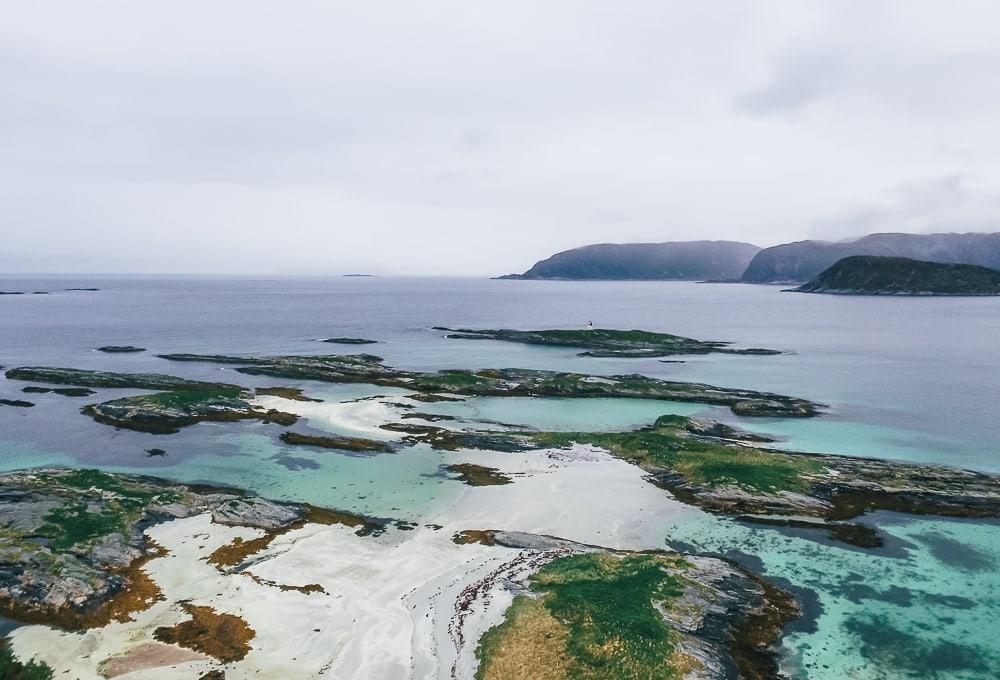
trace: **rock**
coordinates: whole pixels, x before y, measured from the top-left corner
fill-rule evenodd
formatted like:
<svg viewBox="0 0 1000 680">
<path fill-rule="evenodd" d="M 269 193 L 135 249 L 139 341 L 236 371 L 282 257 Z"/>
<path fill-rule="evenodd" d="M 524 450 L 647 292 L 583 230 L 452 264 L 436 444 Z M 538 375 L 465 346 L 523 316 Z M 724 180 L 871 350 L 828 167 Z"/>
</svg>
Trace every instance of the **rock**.
<svg viewBox="0 0 1000 680">
<path fill-rule="evenodd" d="M 212 518 L 214 522 L 225 525 L 246 526 L 269 530 L 280 529 L 303 519 L 306 511 L 300 506 L 280 504 L 257 497 L 250 496 L 225 501 L 216 506 L 212 512 Z"/>
<path fill-rule="evenodd" d="M 237 365 L 236 372 L 252 375 L 263 375 L 301 380 L 309 379 L 337 383 L 363 383 L 399 388 L 436 395 L 547 397 L 581 397 L 658 399 L 729 406 L 743 415 L 778 417 L 810 417 L 818 415 L 821 405 L 797 398 L 748 390 L 715 387 L 711 385 L 660 380 L 637 374 L 601 376 L 552 371 L 521 369 L 444 370 L 433 373 L 408 372 L 385 366 L 380 357 L 366 354 L 351 355 L 244 357 L 222 355 L 166 354 L 158 357 L 174 361 L 198 361 Z"/>
</svg>

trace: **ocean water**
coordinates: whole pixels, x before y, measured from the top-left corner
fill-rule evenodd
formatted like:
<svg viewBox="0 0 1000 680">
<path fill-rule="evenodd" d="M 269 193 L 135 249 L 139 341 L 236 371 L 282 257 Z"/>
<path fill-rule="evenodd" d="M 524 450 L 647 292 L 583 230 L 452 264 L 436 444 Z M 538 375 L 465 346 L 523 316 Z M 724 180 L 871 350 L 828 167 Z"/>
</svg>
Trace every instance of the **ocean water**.
<svg viewBox="0 0 1000 680">
<path fill-rule="evenodd" d="M 168 363 L 153 356 L 159 352 L 249 353 L 375 353 L 401 368 L 516 367 L 564 369 L 601 374 L 631 373 L 780 392 L 829 404 L 826 415 L 813 419 L 739 419 L 724 408 L 639 400 L 479 399 L 421 407 L 465 419 L 569 430 L 607 430 L 640 426 L 665 413 L 706 416 L 781 436 L 786 448 L 955 465 L 1000 472 L 1000 299 L 849 298 L 785 293 L 777 287 L 663 282 L 521 282 L 468 279 L 314 278 L 0 278 L 0 290 L 51 291 L 48 295 L 0 296 L 0 366 L 32 365 L 157 372 L 260 386 L 288 382 L 253 378 L 216 365 Z M 875 553 L 824 542 L 805 532 L 755 527 L 697 512 L 697 520 L 663 528 L 664 544 L 733 556 L 798 592 L 807 614 L 786 639 L 783 664 L 797 678 L 1000 678 L 995 640 L 1000 633 L 1000 527 L 995 523 L 904 517 L 883 512 L 866 518 L 892 540 Z M 27 398 L 38 405 L 27 410 L 0 406 L 0 470 L 48 464 L 92 466 L 245 487 L 274 498 L 301 500 L 381 516 L 417 519 L 454 498 L 462 487 L 441 474 L 441 455 L 420 446 L 389 456 L 353 456 L 286 446 L 276 439 L 277 426 L 261 424 L 202 424 L 165 437 L 110 429 L 78 414 L 83 404 L 133 392 L 109 389 L 90 399 L 21 394 L 22 383 L 0 379 L 0 398 Z M 787 351 L 774 357 L 712 355 L 680 358 L 684 363 L 578 357 L 574 349 L 446 339 L 431 326 L 490 328 L 583 327 L 589 320 L 598 326 L 655 330 Z M 301 383 L 306 391 L 334 402 L 393 392 L 382 388 Z M 358 348 L 315 342 L 329 336 L 364 336 L 380 342 Z M 104 344 L 135 344 L 149 349 L 143 354 L 107 355 L 94 350 Z M 153 446 L 167 450 L 166 457 L 148 457 Z M 99 291 L 66 291 L 74 287 L 98 287 Z"/>
</svg>

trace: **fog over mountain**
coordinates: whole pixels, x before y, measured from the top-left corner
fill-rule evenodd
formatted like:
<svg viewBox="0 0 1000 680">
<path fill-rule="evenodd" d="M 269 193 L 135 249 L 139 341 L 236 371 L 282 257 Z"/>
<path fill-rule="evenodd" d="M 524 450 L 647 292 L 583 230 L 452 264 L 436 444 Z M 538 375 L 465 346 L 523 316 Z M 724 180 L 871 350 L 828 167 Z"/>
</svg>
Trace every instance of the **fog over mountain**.
<svg viewBox="0 0 1000 680">
<path fill-rule="evenodd" d="M 649 244 L 596 244 L 558 253 L 536 264 L 523 274 L 503 277 L 521 279 L 659 280 L 707 280 L 738 279 L 761 247 L 746 243 L 723 241 L 693 241 Z"/>
<path fill-rule="evenodd" d="M 415 3 L 243 2 L 6 2 L 0 36 L 0 272 L 115 272 L 468 274 L 482 276 L 524 271 L 533 262 L 582 244 L 725 240 L 771 246 L 805 238 L 836 240 L 869 232 L 994 231 L 1000 211 L 1000 140 L 995 125 L 1000 103 L 1000 5 L 986 0 L 857 2 L 853 0 L 633 2 L 626 9 L 599 2 Z"/>
<path fill-rule="evenodd" d="M 757 253 L 742 276 L 743 281 L 751 283 L 792 282 L 809 281 L 841 259 L 850 256 L 873 256 L 900 257 L 930 262 L 977 265 L 1000 269 L 1000 233 L 935 234 L 923 235 L 887 233 L 869 235 L 859 239 L 845 242 L 802 241 L 768 248 Z"/>
</svg>

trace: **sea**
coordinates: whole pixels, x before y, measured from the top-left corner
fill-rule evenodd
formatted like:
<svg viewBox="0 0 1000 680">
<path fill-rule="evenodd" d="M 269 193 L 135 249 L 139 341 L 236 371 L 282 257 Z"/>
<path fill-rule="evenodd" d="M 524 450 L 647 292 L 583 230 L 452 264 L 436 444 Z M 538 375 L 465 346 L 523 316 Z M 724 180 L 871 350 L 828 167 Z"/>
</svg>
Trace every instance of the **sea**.
<svg viewBox="0 0 1000 680">
<path fill-rule="evenodd" d="M 72 367 L 127 372 L 156 372 L 260 387 L 276 381 L 235 374 L 223 365 L 165 362 L 156 353 L 295 354 L 375 353 L 391 366 L 416 370 L 505 367 L 569 370 L 601 375 L 630 373 L 801 396 L 828 406 L 814 419 L 743 419 L 720 407 L 640 400 L 488 398 L 428 405 L 426 410 L 468 419 L 568 430 L 611 430 L 644 426 L 663 413 L 702 416 L 778 436 L 782 448 L 1000 471 L 1000 298 L 829 297 L 788 292 L 777 286 L 676 282 L 598 282 L 508 281 L 466 278 L 303 277 L 0 276 L 0 291 L 25 291 L 26 295 L 0 295 L 0 365 Z M 762 573 L 796 594 L 804 613 L 784 638 L 780 664 L 789 677 L 823 679 L 1000 679 L 1000 522 L 875 513 L 864 518 L 888 539 L 877 551 L 828 542 L 811 531 L 754 526 L 700 512 L 663 527 L 663 546 L 723 555 Z M 456 498 L 461 486 L 440 474 L 441 454 L 419 446 L 399 454 L 370 457 L 311 452 L 280 443 L 273 425 L 205 423 L 166 436 L 111 429 L 79 414 L 87 399 L 21 392 L 24 383 L 0 379 L 0 398 L 31 400 L 35 408 L 0 407 L 0 470 L 49 465 L 93 467 L 246 488 L 272 498 L 303 501 L 378 516 L 417 520 Z M 595 327 L 650 330 L 783 351 L 778 356 L 707 355 L 646 359 L 579 358 L 575 349 L 449 338 L 435 328 L 580 328 Z M 310 395 L 337 402 L 395 392 L 385 387 L 302 383 Z M 379 344 L 350 346 L 317 342 L 330 336 L 370 338 Z M 136 345 L 147 350 L 133 355 L 96 352 L 101 345 Z M 136 391 L 101 390 L 100 401 Z"/>
</svg>

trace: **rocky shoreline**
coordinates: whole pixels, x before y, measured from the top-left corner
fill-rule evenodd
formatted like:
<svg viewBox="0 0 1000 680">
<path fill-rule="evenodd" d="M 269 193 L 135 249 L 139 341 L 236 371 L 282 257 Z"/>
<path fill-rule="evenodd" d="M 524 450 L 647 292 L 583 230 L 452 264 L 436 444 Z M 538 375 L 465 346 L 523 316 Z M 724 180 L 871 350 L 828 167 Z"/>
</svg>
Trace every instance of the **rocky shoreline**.
<svg viewBox="0 0 1000 680">
<path fill-rule="evenodd" d="M 64 630 L 83 631 L 130 621 L 166 596 L 158 582 L 146 573 L 144 565 L 170 552 L 146 534 L 154 526 L 208 516 L 211 526 L 256 529 L 260 538 L 234 540 L 218 547 L 205 559 L 223 574 L 242 574 L 263 585 L 306 595 L 327 592 L 321 585 L 279 586 L 254 573 L 257 556 L 269 552 L 271 544 L 297 530 L 339 523 L 359 536 L 376 536 L 391 526 L 403 531 L 408 525 L 290 503 L 276 503 L 232 489 L 180 484 L 143 476 L 54 468 L 0 474 L 0 607 L 4 616 L 26 624 L 42 624 Z M 563 601 L 548 594 L 554 572 L 578 579 L 580 565 L 595 567 L 610 587 L 621 587 L 629 609 L 653 625 L 661 658 L 651 660 L 657 668 L 695 669 L 706 678 L 777 677 L 774 646 L 785 623 L 799 614 L 792 598 L 773 586 L 725 560 L 663 551 L 643 552 L 616 550 L 518 531 L 466 531 L 475 538 L 455 542 L 496 546 L 521 553 L 523 580 L 504 586 L 515 589 L 515 601 L 502 622 L 477 643 L 475 638 L 459 644 L 479 644 L 480 678 L 502 677 L 503 661 L 490 653 L 524 604 L 551 602 L 573 621 L 613 615 L 584 581 L 582 593 L 593 593 L 581 600 Z M 150 640 L 133 639 L 131 651 L 105 667 L 126 668 L 151 654 L 178 661 L 214 658 L 217 672 L 249 655 L 258 634 L 243 618 L 201 603 L 181 601 L 178 624 L 149 628 Z M 646 664 L 649 629 L 642 626 L 619 631 L 615 663 Z M 636 570 L 654 581 L 636 586 L 629 574 Z M 530 643 L 545 646 L 548 640 L 528 632 Z M 498 581 L 484 581 L 481 587 L 495 589 L 503 585 Z M 646 587 L 659 594 L 651 600 L 641 595 Z M 582 656 L 573 663 L 591 664 L 595 661 Z"/>
</svg>

